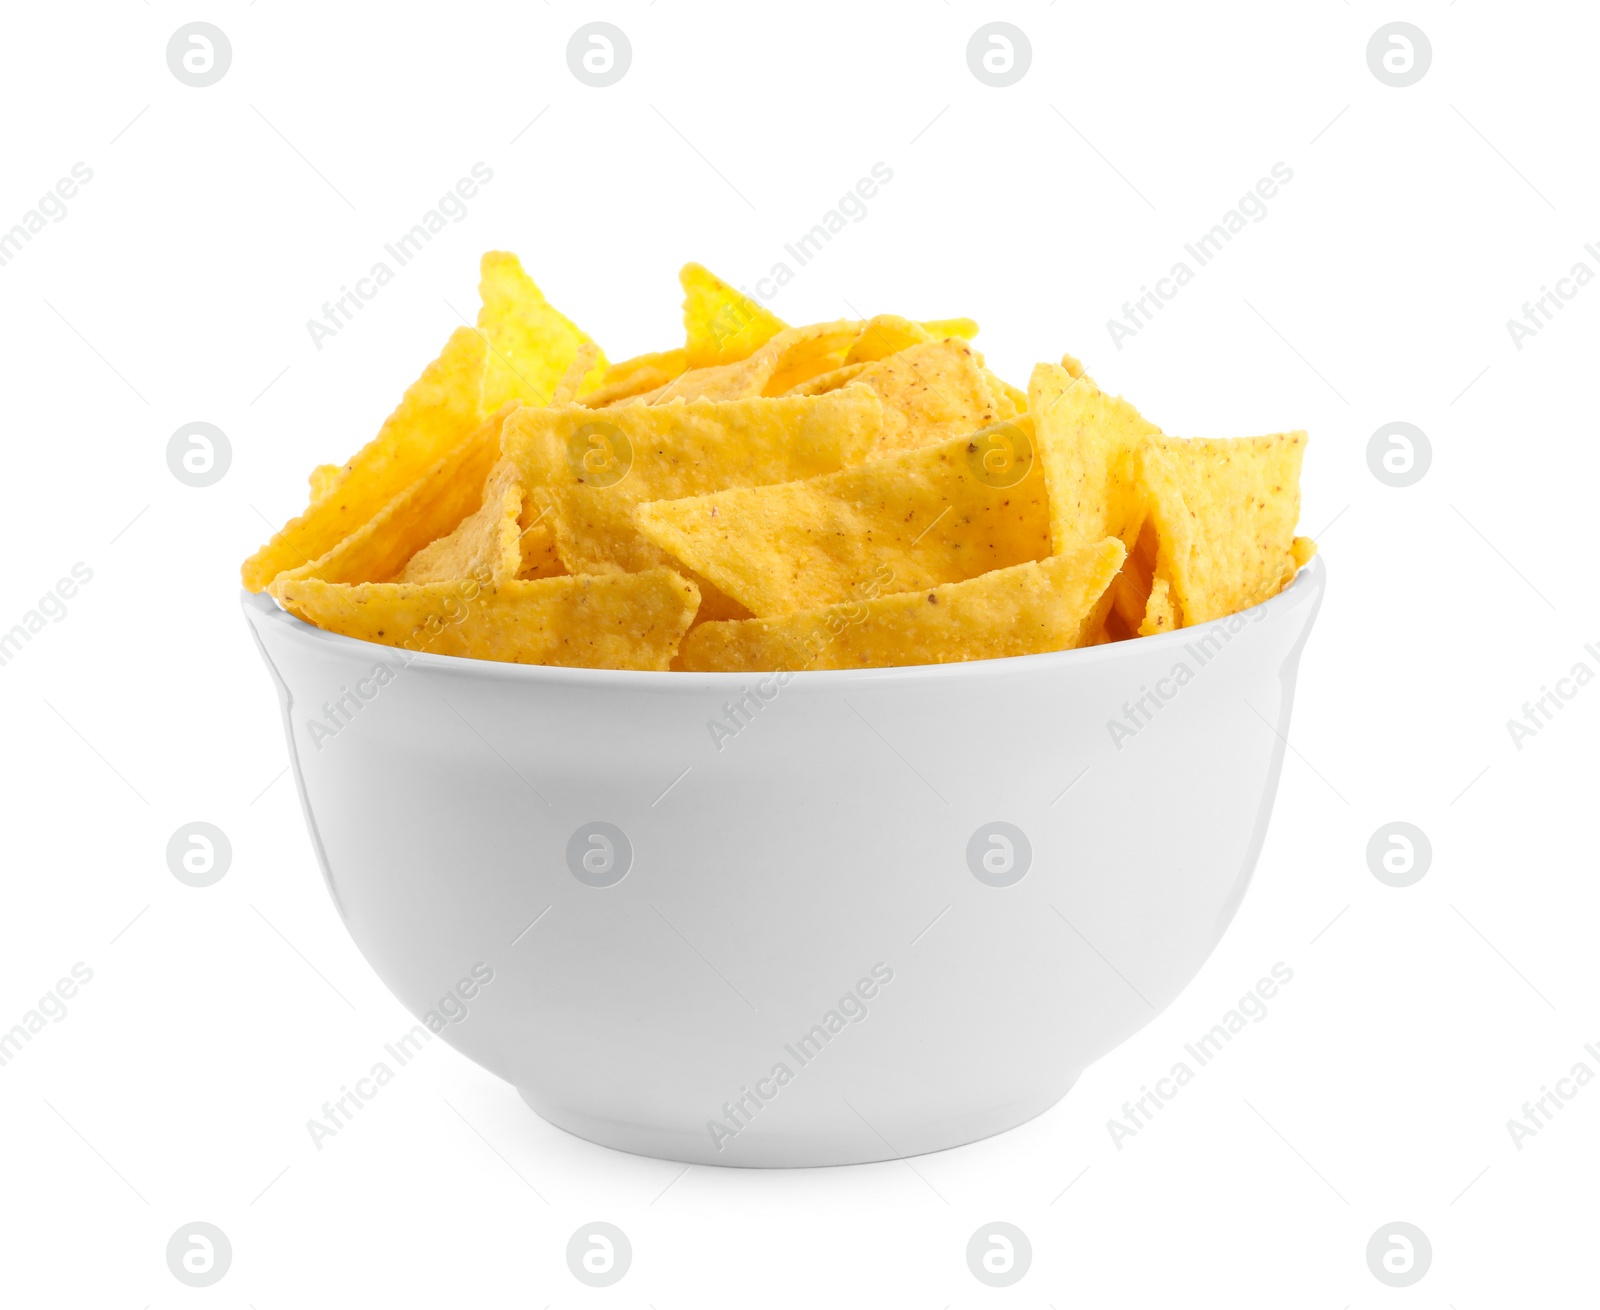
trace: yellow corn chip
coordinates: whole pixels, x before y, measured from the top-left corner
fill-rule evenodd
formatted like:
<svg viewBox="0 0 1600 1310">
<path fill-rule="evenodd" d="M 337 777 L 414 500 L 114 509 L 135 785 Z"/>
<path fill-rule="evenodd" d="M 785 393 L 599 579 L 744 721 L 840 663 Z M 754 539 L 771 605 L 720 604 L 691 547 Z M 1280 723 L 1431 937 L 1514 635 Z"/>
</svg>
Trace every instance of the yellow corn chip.
<svg viewBox="0 0 1600 1310">
<path fill-rule="evenodd" d="M 412 556 L 394 580 L 401 583 L 423 583 L 471 578 L 485 584 L 499 584 L 517 578 L 522 566 L 519 520 L 523 502 L 523 490 L 517 465 L 503 458 L 494 465 L 483 488 L 479 508 L 463 519 L 452 532 L 436 539 Z"/>
<path fill-rule="evenodd" d="M 315 467 L 309 476 L 310 492 L 310 500 L 313 502 L 321 498 L 329 492 L 337 482 L 343 471 L 343 466 L 335 464 L 326 464 Z"/>
<path fill-rule="evenodd" d="M 927 589 L 1049 555 L 1049 509 L 1044 478 L 1036 471 L 1030 419 L 1025 415 L 1010 423 L 805 481 L 724 490 L 709 494 L 642 505 L 637 512 L 638 528 L 651 542 L 761 617 L 767 617 L 856 600 L 873 579 L 882 593 Z"/>
<path fill-rule="evenodd" d="M 992 571 L 966 581 L 846 603 L 779 617 L 701 624 L 685 639 L 680 664 L 687 671 L 761 671 L 881 667 L 988 659 L 1069 649 L 1082 645 L 1090 634 L 1089 619 L 1125 554 L 1120 540 L 1108 539 L 1093 546 L 1081 546 L 1066 554 Z"/>
<path fill-rule="evenodd" d="M 1028 411 L 1036 425 L 1040 455 L 1050 492 L 1052 537 L 1058 550 L 1114 535 L 1131 546 L 1144 517 L 1144 503 L 1137 481 L 1134 456 L 1140 445 L 1160 432 L 1120 398 L 1110 397 L 1086 378 L 1075 378 L 1064 368 L 1040 363 L 1035 369 L 1030 385 Z"/>
<path fill-rule="evenodd" d="M 549 404 L 554 390 L 575 357 L 579 346 L 591 339 L 549 303 L 512 253 L 490 252 L 482 256 L 478 325 L 488 336 L 491 347 L 484 390 L 486 408 L 496 409 L 510 400 L 541 406 Z M 603 355 L 597 352 L 587 378 L 589 387 L 598 386 L 607 366 Z"/>
<path fill-rule="evenodd" d="M 1299 516 L 1299 480 L 1306 439 L 1303 431 L 1260 437 L 1225 439 L 1152 438 L 1140 449 L 1140 466 L 1158 542 L 1155 578 L 1169 581 L 1173 608 L 1182 626 L 1192 626 L 1233 614 L 1274 596 L 1298 566 L 1294 532 Z"/>
<path fill-rule="evenodd" d="M 816 376 L 790 388 L 782 394 L 791 395 L 819 395 L 838 389 L 856 379 L 869 365 L 863 361 L 844 366 Z"/>
<path fill-rule="evenodd" d="M 923 325 L 896 315 L 877 315 L 861 325 L 861 332 L 846 356 L 845 364 L 877 362 L 912 346 L 932 342 L 938 338 Z"/>
<path fill-rule="evenodd" d="M 848 388 L 818 397 L 624 406 L 601 415 L 579 406 L 563 410 L 521 408 L 509 418 L 503 431 L 503 449 L 521 468 L 525 484 L 548 514 L 560 556 L 569 572 L 636 571 L 666 562 L 666 557 L 637 531 L 633 511 L 642 501 L 677 498 L 717 487 L 757 485 L 808 477 L 859 462 L 875 440 L 883 417 L 880 401 L 866 388 Z"/>
<path fill-rule="evenodd" d="M 861 324 L 842 321 L 783 329 L 746 358 L 703 368 L 690 369 L 645 401 L 656 405 L 678 399 L 740 400 L 759 396 L 782 396 L 792 388 L 839 365 L 860 331 Z"/>
<path fill-rule="evenodd" d="M 952 337 L 969 339 L 977 334 L 977 324 L 968 319 L 937 320 L 919 323 L 894 314 L 877 315 L 862 324 L 860 335 L 846 356 L 845 363 L 874 362 L 913 346 Z"/>
<path fill-rule="evenodd" d="M 885 420 L 874 457 L 928 445 L 966 433 L 972 433 L 997 421 L 996 406 L 985 378 L 981 359 L 965 341 L 950 339 L 914 345 L 867 366 L 856 380 L 876 391 L 885 403 Z"/>
<path fill-rule="evenodd" d="M 511 406 L 492 417 L 371 518 L 318 559 L 280 573 L 279 577 L 296 580 L 309 577 L 339 583 L 392 581 L 400 575 L 408 560 L 431 540 L 449 533 L 467 516 L 473 513 L 481 498 L 482 484 L 498 453 L 500 425 Z"/>
<path fill-rule="evenodd" d="M 764 348 L 777 354 L 777 361 L 763 394 L 774 396 L 785 394 L 793 388 L 842 366 L 850 349 L 859 340 L 863 324 L 851 321 L 836 321 L 791 329 L 773 338 Z"/>
<path fill-rule="evenodd" d="M 680 349 L 646 354 L 609 366 L 597 389 L 578 395 L 581 403 L 597 408 L 660 389 L 684 372 L 687 366 L 687 351 Z"/>
<path fill-rule="evenodd" d="M 241 574 L 244 587 L 258 593 L 280 573 L 317 560 L 374 516 L 421 477 L 484 421 L 483 390 L 487 345 L 483 332 L 463 327 L 453 334 L 442 352 L 411 387 L 374 439 L 346 464 L 331 491 L 290 522 L 243 564 Z"/>
<path fill-rule="evenodd" d="M 679 278 L 685 293 L 683 307 L 688 367 L 696 368 L 737 361 L 747 357 L 787 325 L 756 302 L 696 263 L 688 263 L 680 271 Z"/>
<path fill-rule="evenodd" d="M 699 400 L 722 401 L 742 400 L 761 396 L 778 362 L 778 357 L 764 346 L 747 358 L 728 363 L 688 369 L 664 386 L 652 392 L 638 395 L 635 399 L 643 404 L 664 404 L 674 400 L 689 401 Z"/>
<path fill-rule="evenodd" d="M 427 653 L 531 664 L 617 669 L 667 670 L 699 602 L 695 586 L 671 569 L 657 569 L 645 573 L 553 578 L 488 586 L 471 579 L 424 583 L 332 584 L 313 579 L 275 583 L 272 593 L 288 611 L 327 630 L 361 640 Z"/>
</svg>

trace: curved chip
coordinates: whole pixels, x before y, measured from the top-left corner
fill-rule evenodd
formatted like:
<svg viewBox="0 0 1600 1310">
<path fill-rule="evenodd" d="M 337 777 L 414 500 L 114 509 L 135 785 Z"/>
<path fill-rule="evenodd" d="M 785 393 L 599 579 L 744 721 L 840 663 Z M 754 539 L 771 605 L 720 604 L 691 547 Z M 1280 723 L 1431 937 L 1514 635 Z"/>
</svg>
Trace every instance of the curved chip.
<svg viewBox="0 0 1600 1310">
<path fill-rule="evenodd" d="M 1222 439 L 1154 438 L 1140 450 L 1141 469 L 1158 541 L 1155 579 L 1169 581 L 1173 606 L 1181 626 L 1193 626 L 1236 613 L 1275 596 L 1305 559 L 1307 539 L 1294 537 L 1300 506 L 1299 481 L 1307 434 L 1300 431 L 1266 436 Z"/>
<path fill-rule="evenodd" d="M 548 516 L 564 566 L 571 572 L 632 571 L 668 562 L 666 555 L 638 533 L 634 509 L 644 501 L 679 498 L 720 487 L 740 487 L 804 478 L 859 462 L 875 440 L 882 421 L 882 403 L 866 388 L 847 388 L 819 397 L 686 402 L 664 405 L 632 405 L 598 413 L 579 407 L 561 410 L 521 408 L 508 419 L 502 434 L 503 450 L 520 465 L 525 484 Z"/>
<path fill-rule="evenodd" d="M 483 332 L 462 327 L 453 333 L 443 350 L 405 394 L 375 437 L 345 465 L 330 491 L 289 522 L 242 565 L 242 583 L 249 592 L 260 592 L 280 573 L 316 561 L 375 516 L 484 422 L 484 375 L 488 348 Z"/>
<path fill-rule="evenodd" d="M 472 578 L 487 584 L 498 584 L 517 578 L 522 567 L 520 518 L 523 502 L 523 487 L 517 465 L 502 458 L 494 465 L 483 488 L 479 507 L 459 522 L 454 529 L 415 552 L 394 580 L 403 583 L 420 583 Z"/>
<path fill-rule="evenodd" d="M 687 366 L 687 350 L 680 349 L 644 354 L 610 366 L 606 371 L 597 388 L 578 397 L 580 403 L 598 408 L 660 389 L 684 372 Z"/>
<path fill-rule="evenodd" d="M 685 640 L 679 666 L 688 671 L 756 671 L 837 669 L 929 664 L 999 658 L 1075 648 L 1088 642 L 1095 607 L 1121 562 L 1125 551 L 1120 541 L 1111 539 L 1064 554 L 989 572 L 969 580 L 766 619 L 701 623 Z"/>
<path fill-rule="evenodd" d="M 272 595 L 292 614 L 340 635 L 421 652 L 519 663 L 614 669 L 667 670 L 696 612 L 700 596 L 695 585 L 670 568 L 639 573 L 574 576 L 484 585 L 472 579 L 423 583 L 334 584 L 315 579 L 275 582 Z"/>
<path fill-rule="evenodd" d="M 1049 508 L 1045 480 L 1037 470 L 1030 422 L 1025 414 L 1014 422 L 808 480 L 724 490 L 694 497 L 643 504 L 637 511 L 638 528 L 651 542 L 758 615 L 767 617 L 859 599 L 868 581 L 887 575 L 886 591 L 918 590 L 965 580 L 990 571 L 1050 555 Z"/>
</svg>

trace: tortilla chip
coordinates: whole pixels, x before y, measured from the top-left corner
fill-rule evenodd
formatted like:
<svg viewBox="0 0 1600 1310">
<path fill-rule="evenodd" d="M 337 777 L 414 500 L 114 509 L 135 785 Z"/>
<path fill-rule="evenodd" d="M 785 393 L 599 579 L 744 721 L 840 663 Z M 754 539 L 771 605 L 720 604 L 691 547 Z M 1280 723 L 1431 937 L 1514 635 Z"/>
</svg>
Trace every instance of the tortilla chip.
<svg viewBox="0 0 1600 1310">
<path fill-rule="evenodd" d="M 869 366 L 865 361 L 846 365 L 797 384 L 782 394 L 789 395 L 819 395 L 836 390 L 856 379 Z"/>
<path fill-rule="evenodd" d="M 548 405 L 560 380 L 575 358 L 579 346 L 592 340 L 553 307 L 523 270 L 517 256 L 504 252 L 488 252 L 482 257 L 480 291 L 482 303 L 477 326 L 487 334 L 491 348 L 484 388 L 486 408 L 495 409 L 512 400 L 539 406 Z M 586 380 L 589 389 L 599 385 L 607 365 L 603 355 L 597 351 Z"/>
<path fill-rule="evenodd" d="M 915 345 L 924 344 L 938 339 L 921 324 L 893 314 L 877 315 L 862 324 L 860 333 L 845 358 L 844 364 L 876 362 Z"/>
<path fill-rule="evenodd" d="M 782 329 L 745 359 L 687 371 L 645 402 L 657 404 L 679 399 L 686 400 L 704 399 L 725 401 L 786 394 L 794 387 L 840 365 L 851 344 L 857 339 L 862 325 L 847 320 Z"/>
<path fill-rule="evenodd" d="M 1000 418 L 985 378 L 981 359 L 966 342 L 953 338 L 908 347 L 868 366 L 856 380 L 876 391 L 885 403 L 885 420 L 874 457 L 928 445 L 986 427 Z"/>
<path fill-rule="evenodd" d="M 776 366 L 768 381 L 764 394 L 773 396 L 782 395 L 812 379 L 842 367 L 850 350 L 862 334 L 863 325 L 858 322 L 842 320 L 794 328 L 772 339 L 764 349 L 772 350 L 778 357 Z"/>
<path fill-rule="evenodd" d="M 410 558 L 432 540 L 448 534 L 479 507 L 484 481 L 498 453 L 500 425 L 511 406 L 491 418 L 368 521 L 319 558 L 278 574 L 280 578 L 296 580 L 310 577 L 330 582 L 347 583 L 391 581 L 399 577 Z"/>
<path fill-rule="evenodd" d="M 376 437 L 345 465 L 330 493 L 313 502 L 302 515 L 291 520 L 241 567 L 242 582 L 247 591 L 258 593 L 280 573 L 317 560 L 371 519 L 484 422 L 484 383 L 487 343 L 482 331 L 462 327 L 454 332 L 443 350 L 405 394 Z"/>
<path fill-rule="evenodd" d="M 943 663 L 997 658 L 1069 649 L 1086 644 L 1093 610 L 1125 555 L 1121 541 L 1111 539 L 1064 554 L 993 571 L 966 581 L 846 603 L 775 618 L 700 624 L 685 640 L 679 666 L 689 671 L 756 671 L 836 669 Z"/>
<path fill-rule="evenodd" d="M 680 270 L 679 279 L 685 293 L 683 307 L 688 368 L 697 368 L 738 361 L 747 357 L 787 325 L 756 302 L 696 263 L 688 263 Z"/>
<path fill-rule="evenodd" d="M 390 583 L 342 585 L 311 579 L 275 583 L 273 594 L 290 613 L 340 635 L 419 652 L 530 664 L 616 669 L 667 670 L 699 601 L 695 586 L 671 569 L 660 569 L 638 574 L 555 578 L 488 586 L 471 579 L 414 584 Z"/>
<path fill-rule="evenodd" d="M 1036 426 L 1040 454 L 1050 491 L 1052 536 L 1058 550 L 1115 536 L 1132 546 L 1144 515 L 1144 499 L 1138 486 L 1135 453 L 1146 440 L 1160 433 L 1122 399 L 1109 396 L 1085 378 L 1075 378 L 1063 368 L 1042 363 L 1035 368 L 1030 385 L 1028 408 Z"/>
<path fill-rule="evenodd" d="M 501 457 L 488 476 L 478 509 L 462 520 L 453 531 L 431 542 L 411 557 L 394 581 L 405 583 L 423 583 L 471 578 L 485 584 L 499 584 L 517 578 L 522 566 L 519 520 L 523 502 L 523 489 L 517 465 Z"/>
<path fill-rule="evenodd" d="M 662 387 L 635 398 L 641 403 L 655 405 L 677 400 L 737 401 L 762 396 L 778 361 L 775 354 L 763 346 L 748 358 L 729 363 L 689 369 Z"/>
<path fill-rule="evenodd" d="M 632 397 L 660 389 L 684 372 L 687 366 L 687 352 L 680 348 L 668 351 L 649 353 L 609 366 L 597 389 L 579 395 L 579 402 L 598 408 Z"/>
<path fill-rule="evenodd" d="M 1151 438 L 1140 451 L 1141 472 L 1158 541 L 1155 578 L 1169 581 L 1173 606 L 1181 626 L 1192 626 L 1237 613 L 1275 595 L 1298 567 L 1294 531 L 1299 515 L 1299 480 L 1306 439 L 1304 431 L 1257 437 L 1225 439 Z"/>
<path fill-rule="evenodd" d="M 637 532 L 634 510 L 643 501 L 679 498 L 719 487 L 743 487 L 810 477 L 860 461 L 875 440 L 882 421 L 882 405 L 866 388 L 848 388 L 821 397 L 681 402 L 657 406 L 630 405 L 600 415 L 578 406 L 565 410 L 520 409 L 509 418 L 503 432 L 503 448 L 521 467 L 525 483 L 548 516 L 562 561 L 569 572 L 635 571 L 668 562 L 664 554 Z"/>
<path fill-rule="evenodd" d="M 654 501 L 637 509 L 638 529 L 655 545 L 763 618 L 858 600 L 870 582 L 883 594 L 932 588 L 1050 555 L 1049 508 L 1045 480 L 1036 469 L 1030 421 L 1022 415 L 1007 431 L 972 434 L 804 481 L 729 489 L 683 499 Z"/>
</svg>

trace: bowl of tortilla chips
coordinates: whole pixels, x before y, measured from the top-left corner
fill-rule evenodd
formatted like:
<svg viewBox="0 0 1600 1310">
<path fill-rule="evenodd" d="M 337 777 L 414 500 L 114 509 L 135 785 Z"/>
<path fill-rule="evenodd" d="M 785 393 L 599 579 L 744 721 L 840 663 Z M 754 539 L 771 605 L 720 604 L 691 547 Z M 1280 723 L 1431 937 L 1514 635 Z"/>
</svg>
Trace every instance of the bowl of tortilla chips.
<svg viewBox="0 0 1600 1310">
<path fill-rule="evenodd" d="M 1172 437 L 1096 385 L 1072 357 L 1037 366 L 1025 391 L 1000 380 L 971 345 L 972 322 L 880 317 L 791 327 L 696 264 L 684 269 L 686 344 L 616 364 L 543 298 L 512 255 L 485 256 L 479 325 L 457 330 L 369 443 L 345 464 L 317 467 L 307 507 L 244 564 L 245 615 L 274 681 L 314 852 L 350 934 L 385 983 L 425 1026 L 510 1083 L 545 1120 L 601 1144 L 682 1161 L 753 1166 L 855 1163 L 938 1150 L 1019 1125 L 1058 1101 L 1083 1069 L 1160 1012 L 1198 971 L 1236 911 L 1259 854 L 1283 756 L 1298 660 L 1320 603 L 1325 569 L 1296 529 L 1304 432 L 1224 439 Z"/>
</svg>

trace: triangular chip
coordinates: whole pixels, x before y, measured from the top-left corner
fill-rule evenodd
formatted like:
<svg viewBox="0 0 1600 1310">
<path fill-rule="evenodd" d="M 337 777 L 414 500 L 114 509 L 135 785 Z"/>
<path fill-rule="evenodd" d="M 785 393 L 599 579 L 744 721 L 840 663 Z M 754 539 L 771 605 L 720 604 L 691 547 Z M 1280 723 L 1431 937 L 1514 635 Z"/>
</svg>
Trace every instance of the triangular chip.
<svg viewBox="0 0 1600 1310">
<path fill-rule="evenodd" d="M 770 343 L 745 359 L 688 370 L 655 391 L 639 395 L 636 399 L 645 404 L 665 404 L 675 400 L 686 401 L 704 400 L 717 401 L 743 400 L 762 396 L 778 362 L 777 355 L 769 349 Z"/>
<path fill-rule="evenodd" d="M 485 387 L 485 405 L 493 410 L 512 400 L 539 406 L 550 404 L 555 388 L 576 356 L 579 345 L 591 339 L 548 302 L 513 254 L 489 251 L 482 257 L 478 325 L 488 336 L 491 348 Z M 598 386 L 607 366 L 603 354 L 597 353 L 587 379 L 589 387 Z"/>
<path fill-rule="evenodd" d="M 1045 480 L 1036 468 L 1030 420 L 1022 415 L 1014 422 L 805 481 L 735 489 L 640 506 L 636 519 L 641 532 L 656 545 L 759 616 L 767 617 L 859 599 L 869 583 L 885 593 L 926 589 L 1049 555 L 1049 511 Z"/>
<path fill-rule="evenodd" d="M 289 522 L 241 566 L 242 582 L 248 592 L 260 592 L 280 573 L 317 560 L 382 510 L 484 421 L 483 385 L 487 345 L 483 332 L 463 327 L 454 332 L 438 358 L 427 367 L 380 429 L 380 433 L 345 465 L 328 494 L 313 502 L 302 515 Z"/>
<path fill-rule="evenodd" d="M 647 399 L 647 403 L 659 404 L 680 399 L 738 400 L 762 396 L 778 396 L 815 377 L 837 368 L 862 329 L 860 323 L 841 321 L 783 329 L 745 359 L 689 370 Z"/>
<path fill-rule="evenodd" d="M 1168 581 L 1176 619 L 1185 628 L 1234 614 L 1272 597 L 1293 576 L 1305 547 L 1297 547 L 1294 532 L 1299 516 L 1299 480 L 1306 440 L 1304 431 L 1258 437 L 1226 439 L 1152 438 L 1140 451 L 1141 471 L 1158 544 L 1154 578 Z"/>
<path fill-rule="evenodd" d="M 399 578 L 409 559 L 429 542 L 449 533 L 479 505 L 484 480 L 499 452 L 499 432 L 509 406 L 486 421 L 368 521 L 319 558 L 279 574 L 280 578 L 296 580 L 308 577 L 342 583 L 391 581 Z"/>
<path fill-rule="evenodd" d="M 1107 395 L 1086 378 L 1074 376 L 1063 368 L 1042 363 L 1035 368 L 1030 384 L 1028 410 L 1037 428 L 1039 451 L 1050 493 L 1052 536 L 1058 551 L 1074 544 L 1095 542 L 1114 535 L 1131 547 L 1145 513 L 1133 456 L 1142 443 L 1160 432 L 1123 400 Z"/>
<path fill-rule="evenodd" d="M 685 293 L 683 309 L 688 367 L 696 368 L 737 361 L 747 357 L 787 325 L 756 302 L 698 264 L 689 262 L 680 270 L 679 279 Z"/>
<path fill-rule="evenodd" d="M 999 417 L 980 357 L 965 341 L 950 339 L 913 345 L 868 366 L 855 380 L 874 389 L 885 403 L 885 422 L 874 457 L 927 445 L 979 430 L 997 421 Z"/>
<path fill-rule="evenodd" d="M 997 658 L 1076 648 L 1087 641 L 1096 604 L 1122 561 L 1125 549 L 1118 540 L 1108 539 L 1096 545 L 1076 547 L 1072 552 L 989 572 L 966 581 L 846 603 L 775 618 L 701 624 L 685 639 L 679 667 L 692 671 L 755 671 L 835 669 L 930 664 Z"/>
<path fill-rule="evenodd" d="M 523 502 L 523 488 L 516 464 L 503 458 L 496 463 L 484 484 L 479 507 L 447 534 L 436 539 L 413 555 L 394 580 L 403 583 L 423 583 L 471 578 L 485 584 L 500 584 L 517 578 L 522 566 L 519 520 Z"/>
<path fill-rule="evenodd" d="M 939 339 L 923 325 L 896 315 L 877 315 L 863 324 L 861 333 L 847 355 L 845 363 L 868 363 L 878 361 L 915 345 L 927 343 Z"/>
<path fill-rule="evenodd" d="M 580 406 L 562 410 L 520 409 L 505 423 L 503 450 L 518 463 L 533 499 L 546 508 L 562 560 L 570 572 L 636 571 L 666 562 L 666 556 L 637 532 L 633 510 L 642 501 L 677 498 L 718 487 L 759 485 L 813 476 L 859 462 L 874 442 L 883 418 L 880 401 L 866 388 L 848 388 L 820 397 L 626 406 L 600 414 Z"/>
<path fill-rule="evenodd" d="M 333 633 L 419 652 L 522 663 L 592 668 L 666 670 L 695 614 L 699 599 L 696 586 L 669 568 L 649 572 L 512 581 L 494 588 L 469 579 L 418 584 L 388 583 L 345 585 L 310 579 L 275 583 L 272 593 L 288 611 Z"/>
</svg>

